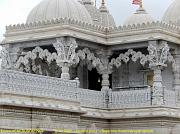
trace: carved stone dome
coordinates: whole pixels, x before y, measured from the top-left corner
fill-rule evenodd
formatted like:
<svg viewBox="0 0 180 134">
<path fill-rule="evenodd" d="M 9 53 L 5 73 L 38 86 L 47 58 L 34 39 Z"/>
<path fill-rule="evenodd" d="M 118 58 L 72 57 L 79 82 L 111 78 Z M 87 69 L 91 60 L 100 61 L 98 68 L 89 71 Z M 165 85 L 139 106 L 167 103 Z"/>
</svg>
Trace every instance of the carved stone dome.
<svg viewBox="0 0 180 134">
<path fill-rule="evenodd" d="M 139 24 L 150 22 L 150 23 L 154 21 L 154 19 L 147 13 L 145 9 L 140 7 L 134 14 L 127 19 L 126 20 L 124 24 L 124 25 L 128 25 Z"/>
<path fill-rule="evenodd" d="M 81 4 L 76 0 L 43 0 L 35 7 L 32 10 L 29 14 L 27 18 L 27 23 L 35 22 L 38 21 L 49 20 L 59 18 L 67 18 L 74 19 L 80 21 L 81 21 L 92 24 L 93 22 L 90 15 L 84 6 Z"/>
<path fill-rule="evenodd" d="M 176 24 L 180 22 L 180 0 L 174 0 L 174 1 L 169 7 L 166 11 L 162 19 L 162 21 L 169 23 L 171 22 L 172 23 Z"/>
<path fill-rule="evenodd" d="M 105 27 L 116 27 L 116 25 L 113 17 L 110 13 L 106 6 L 104 5 L 106 4 L 102 4 L 99 10 L 101 15 L 101 25 Z"/>
<path fill-rule="evenodd" d="M 82 0 L 82 2 L 81 2 L 85 7 L 89 13 L 92 19 L 94 24 L 99 25 L 101 25 L 101 15 L 99 11 L 94 5 L 94 3 L 90 0 Z"/>
</svg>

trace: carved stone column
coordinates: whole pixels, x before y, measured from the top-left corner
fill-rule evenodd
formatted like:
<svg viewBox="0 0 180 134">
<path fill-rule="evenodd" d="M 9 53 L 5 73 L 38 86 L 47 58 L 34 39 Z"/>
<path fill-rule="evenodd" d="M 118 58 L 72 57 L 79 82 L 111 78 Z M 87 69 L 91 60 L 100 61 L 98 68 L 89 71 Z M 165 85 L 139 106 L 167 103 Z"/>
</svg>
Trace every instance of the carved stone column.
<svg viewBox="0 0 180 134">
<path fill-rule="evenodd" d="M 9 44 L 7 44 L 3 46 L 2 49 L 0 53 L 0 58 L 2 59 L 1 64 L 1 69 L 11 69 L 12 67 L 12 61 L 11 61 L 9 49 L 10 49 L 9 46 L 10 48 Z"/>
<path fill-rule="evenodd" d="M 10 51 L 10 57 L 12 64 L 12 69 L 15 69 L 14 65 L 15 65 L 20 54 L 21 54 L 22 50 L 20 47 L 15 46 L 11 48 Z"/>
<path fill-rule="evenodd" d="M 64 79 L 70 79 L 69 69 L 70 65 L 71 64 L 65 63 L 64 64 L 63 63 L 61 67 L 62 69 L 61 78 Z"/>
<path fill-rule="evenodd" d="M 153 67 L 152 68 L 153 72 L 154 70 L 153 85 L 153 93 L 152 100 L 153 98 L 152 103 L 154 105 L 163 105 L 164 103 L 164 98 L 163 93 L 164 91 L 162 83 L 162 78 L 161 71 L 163 67 L 158 65 Z"/>
<path fill-rule="evenodd" d="M 77 47 L 78 47 L 76 42 L 74 38 L 66 38 L 68 39 L 62 38 L 58 38 L 56 42 L 56 43 L 53 44 L 53 45 L 57 51 L 57 55 L 56 60 L 58 66 L 62 68 L 62 72 L 61 77 L 62 79 L 66 79 L 69 80 L 70 78 L 69 69 L 71 65 L 72 67 L 72 65 L 77 63 L 79 61 L 75 59 L 77 58 L 77 56 L 75 51 Z"/>
<path fill-rule="evenodd" d="M 111 54 L 111 52 L 106 52 L 105 50 L 101 50 L 99 53 L 101 54 L 99 54 L 100 58 L 100 63 L 101 63 L 97 68 L 97 69 L 100 75 L 101 73 L 102 77 L 102 81 L 101 86 L 102 84 L 102 89 L 101 89 L 102 91 L 109 90 L 110 88 L 110 86 L 109 75 L 112 74 L 112 65 L 110 65 L 109 61 L 109 57 Z"/>
<path fill-rule="evenodd" d="M 109 79 L 109 74 L 108 73 L 104 73 L 103 75 L 102 73 L 102 81 L 101 86 L 102 84 L 102 90 L 109 89 L 110 84 Z"/>
<path fill-rule="evenodd" d="M 161 72 L 163 68 L 167 66 L 165 63 L 167 62 L 169 54 L 169 48 L 167 43 L 165 42 L 161 42 L 159 43 L 155 41 L 153 42 L 148 42 L 151 44 L 148 46 L 149 56 L 149 64 L 150 68 L 154 71 L 153 86 L 152 93 L 153 91 L 152 98 L 152 105 L 164 105 L 164 86 L 162 84 L 162 77 Z"/>
</svg>

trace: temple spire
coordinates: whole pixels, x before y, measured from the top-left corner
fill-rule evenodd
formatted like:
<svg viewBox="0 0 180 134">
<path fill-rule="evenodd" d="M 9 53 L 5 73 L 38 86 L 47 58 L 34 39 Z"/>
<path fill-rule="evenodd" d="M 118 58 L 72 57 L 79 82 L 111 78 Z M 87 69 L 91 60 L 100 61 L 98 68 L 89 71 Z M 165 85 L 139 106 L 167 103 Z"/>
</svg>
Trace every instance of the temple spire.
<svg viewBox="0 0 180 134">
<path fill-rule="evenodd" d="M 139 5 L 141 9 L 142 7 L 143 9 L 143 0 L 133 0 L 132 4 Z"/>
<path fill-rule="evenodd" d="M 140 8 L 143 8 L 143 0 L 141 0 L 140 4 Z"/>
<path fill-rule="evenodd" d="M 97 7 L 97 1 L 95 0 L 94 3 L 95 7 Z"/>
<path fill-rule="evenodd" d="M 106 6 L 105 0 L 102 0 L 100 8 L 100 12 L 108 12 L 108 10 Z"/>
<path fill-rule="evenodd" d="M 105 6 L 105 0 L 102 0 L 102 6 Z"/>
</svg>

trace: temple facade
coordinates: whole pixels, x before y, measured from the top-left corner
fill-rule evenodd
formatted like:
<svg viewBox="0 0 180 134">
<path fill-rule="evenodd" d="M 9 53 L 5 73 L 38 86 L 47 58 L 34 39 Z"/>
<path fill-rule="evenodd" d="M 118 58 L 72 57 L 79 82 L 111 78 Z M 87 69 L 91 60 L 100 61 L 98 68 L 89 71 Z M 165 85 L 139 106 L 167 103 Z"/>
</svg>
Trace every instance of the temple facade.
<svg viewBox="0 0 180 134">
<path fill-rule="evenodd" d="M 143 6 L 140 6 L 135 13 L 126 20 L 122 26 L 117 26 L 104 1 L 103 1 L 98 9 L 91 0 L 42 0 L 28 15 L 26 23 L 7 26 L 3 41 L 1 42 L 2 50 L 0 56 L 2 60 L 0 74 L 0 128 L 2 133 L 13 131 L 18 134 L 21 133 L 29 133 L 19 130 L 34 130 L 31 134 L 41 133 L 60 134 L 70 133 L 73 134 L 99 134 L 103 133 L 112 134 L 118 134 L 122 133 L 127 134 L 137 131 L 143 134 L 151 133 L 156 134 L 179 134 L 180 128 L 180 22 L 180 0 L 174 0 L 160 21 L 154 20 L 152 16 L 148 14 Z"/>
</svg>

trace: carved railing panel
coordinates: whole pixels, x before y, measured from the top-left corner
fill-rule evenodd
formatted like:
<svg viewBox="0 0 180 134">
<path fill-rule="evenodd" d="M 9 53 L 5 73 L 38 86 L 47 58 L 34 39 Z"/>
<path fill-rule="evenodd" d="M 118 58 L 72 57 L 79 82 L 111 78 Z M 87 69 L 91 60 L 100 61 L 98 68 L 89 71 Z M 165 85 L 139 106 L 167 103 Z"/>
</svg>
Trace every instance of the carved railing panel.
<svg viewBox="0 0 180 134">
<path fill-rule="evenodd" d="M 110 109 L 114 109 L 127 108 L 131 108 L 142 107 L 151 106 L 151 90 L 150 88 L 146 88 L 148 89 L 138 90 L 121 91 L 115 91 L 111 93 L 110 100 Z"/>
<path fill-rule="evenodd" d="M 44 97 L 60 99 L 75 101 L 77 101 L 77 95 L 78 94 L 74 93 L 74 89 L 77 88 L 77 82 L 73 81 L 63 80 L 56 78 L 42 76 L 38 75 L 28 74 L 20 72 L 13 71 L 7 70 L 1 70 L 0 73 L 0 92 L 5 93 L 9 93 L 23 95 L 31 96 Z"/>
<path fill-rule="evenodd" d="M 78 83 L 74 80 L 63 80 L 59 78 L 48 77 L 39 75 L 31 74 L 29 74 L 21 72 L 9 70 L 1 70 L 0 73 L 0 93 L 6 93 L 22 95 L 28 96 L 41 97 L 51 98 L 65 100 L 71 101 L 80 102 L 82 107 L 100 108 L 104 108 L 105 104 L 104 99 L 104 93 L 99 91 L 95 91 L 87 89 L 84 89 L 78 88 Z"/>
<path fill-rule="evenodd" d="M 85 89 L 78 89 L 78 98 L 81 104 L 81 106 L 85 107 L 98 108 L 107 108 L 106 105 L 105 101 L 104 97 L 105 99 L 105 94 L 103 92 L 91 90 Z"/>
<path fill-rule="evenodd" d="M 0 93 L 6 93 L 22 95 L 28 96 L 43 97 L 57 99 L 70 101 L 79 102 L 82 107 L 96 108 L 105 109 L 111 109 L 132 108 L 145 107 L 152 106 L 152 95 L 150 87 L 145 88 L 141 89 L 130 90 L 118 91 L 113 91 L 109 90 L 108 92 L 102 91 L 97 91 L 86 89 L 82 89 L 77 87 L 77 81 L 71 80 L 63 80 L 59 78 L 48 77 L 20 72 L 8 70 L 1 70 L 0 73 Z M 168 90 L 164 89 L 164 96 L 163 98 L 165 107 L 166 106 L 176 106 L 176 92 L 172 90 Z"/>
<path fill-rule="evenodd" d="M 167 106 L 173 107 L 176 106 L 176 92 L 172 90 L 168 90 L 164 88 L 164 104 Z"/>
</svg>

